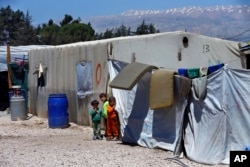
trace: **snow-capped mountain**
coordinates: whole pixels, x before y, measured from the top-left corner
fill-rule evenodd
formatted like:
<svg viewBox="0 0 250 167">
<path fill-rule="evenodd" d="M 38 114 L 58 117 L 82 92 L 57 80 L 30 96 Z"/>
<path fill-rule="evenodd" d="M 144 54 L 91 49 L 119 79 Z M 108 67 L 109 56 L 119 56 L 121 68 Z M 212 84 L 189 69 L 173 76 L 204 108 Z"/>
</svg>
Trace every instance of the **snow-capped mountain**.
<svg viewBox="0 0 250 167">
<path fill-rule="evenodd" d="M 146 24 L 154 24 L 154 26 L 162 32 L 171 31 L 176 31 L 181 30 L 204 35 L 215 37 L 223 38 L 231 40 L 242 41 L 250 41 L 250 6 L 238 6 L 225 6 L 203 7 L 195 7 L 197 6 L 189 7 L 178 8 L 163 10 L 131 10 L 120 14 L 120 15 L 107 16 L 93 17 L 82 20 L 85 22 L 90 22 L 93 27 L 98 33 L 107 31 L 105 29 L 119 28 L 123 23 L 126 27 L 130 27 L 132 30 L 136 30 L 137 26 L 141 24 L 144 19 Z"/>
</svg>

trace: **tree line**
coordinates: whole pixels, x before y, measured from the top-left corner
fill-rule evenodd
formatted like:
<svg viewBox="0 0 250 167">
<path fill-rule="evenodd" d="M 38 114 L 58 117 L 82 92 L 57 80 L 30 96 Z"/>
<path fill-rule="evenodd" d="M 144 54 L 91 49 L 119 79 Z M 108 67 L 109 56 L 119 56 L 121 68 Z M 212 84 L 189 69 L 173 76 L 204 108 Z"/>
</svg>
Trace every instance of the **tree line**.
<svg viewBox="0 0 250 167">
<path fill-rule="evenodd" d="M 137 27 L 136 30 L 132 31 L 131 28 L 124 25 L 114 28 L 110 29 L 106 29 L 106 31 L 102 33 L 96 33 L 90 23 L 82 23 L 80 18 L 74 19 L 71 15 L 65 14 L 64 18 L 57 24 L 51 19 L 46 23 L 44 23 L 35 27 L 32 24 L 32 18 L 28 11 L 24 14 L 21 10 L 13 11 L 10 6 L 0 8 L 0 45 L 5 45 L 8 43 L 13 46 L 24 45 L 57 45 L 70 43 L 84 41 L 88 41 L 105 39 L 123 36 L 127 36 L 147 34 L 158 33 L 161 31 L 157 30 L 153 24 L 146 24 L 144 19 Z"/>
</svg>

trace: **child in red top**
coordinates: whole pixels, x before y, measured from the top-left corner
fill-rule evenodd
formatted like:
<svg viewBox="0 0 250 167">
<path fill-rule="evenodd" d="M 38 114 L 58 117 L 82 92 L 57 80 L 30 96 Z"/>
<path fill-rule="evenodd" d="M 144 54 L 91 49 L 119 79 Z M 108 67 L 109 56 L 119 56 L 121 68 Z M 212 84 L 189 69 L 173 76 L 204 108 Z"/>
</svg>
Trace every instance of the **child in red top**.
<svg viewBox="0 0 250 167">
<path fill-rule="evenodd" d="M 116 101 L 115 97 L 111 96 L 109 99 L 109 105 L 107 107 L 107 140 L 111 140 L 111 139 L 115 140 L 119 140 L 119 121 L 118 114 L 115 108 L 116 102 Z"/>
</svg>

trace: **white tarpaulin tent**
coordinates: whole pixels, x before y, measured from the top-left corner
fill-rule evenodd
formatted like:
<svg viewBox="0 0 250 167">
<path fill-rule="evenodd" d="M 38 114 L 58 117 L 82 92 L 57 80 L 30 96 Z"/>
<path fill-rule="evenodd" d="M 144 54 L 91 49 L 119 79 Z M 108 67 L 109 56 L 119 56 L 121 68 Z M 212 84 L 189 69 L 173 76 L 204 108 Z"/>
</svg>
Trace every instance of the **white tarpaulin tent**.
<svg viewBox="0 0 250 167">
<path fill-rule="evenodd" d="M 213 74 L 208 76 L 207 81 L 207 94 L 204 100 L 196 98 L 193 88 L 190 98 L 190 104 L 188 108 L 188 122 L 185 130 L 184 143 L 185 149 L 189 158 L 197 162 L 213 164 L 222 163 L 229 164 L 229 152 L 235 150 L 243 150 L 250 144 L 250 102 L 250 96 L 249 98 L 250 90 L 250 70 L 231 69 L 226 66 Z"/>
<path fill-rule="evenodd" d="M 114 89 L 113 94 L 118 99 L 117 107 L 118 111 L 122 111 L 119 116 L 122 116 L 121 123 L 123 138 L 123 142 L 128 143 L 135 143 L 148 148 L 161 148 L 173 151 L 177 155 L 184 151 L 189 159 L 193 160 L 200 163 L 211 164 L 229 164 L 229 152 L 235 150 L 243 150 L 249 145 L 250 134 L 248 133 L 250 129 L 250 103 L 249 105 L 250 97 L 250 70 L 231 69 L 226 66 L 207 76 L 206 94 L 203 99 L 198 97 L 195 91 L 196 87 L 202 88 L 201 83 L 192 84 L 189 95 L 183 96 L 181 91 L 182 83 L 180 76 L 175 76 L 174 85 L 175 85 L 174 92 L 175 97 L 173 106 L 155 110 L 150 110 L 149 105 L 150 73 L 145 74 L 142 78 L 131 91 Z M 115 61 L 109 62 L 111 78 L 115 78 L 116 76 L 125 66 L 123 62 Z M 196 80 L 201 78 L 192 79 L 192 83 Z"/>
</svg>

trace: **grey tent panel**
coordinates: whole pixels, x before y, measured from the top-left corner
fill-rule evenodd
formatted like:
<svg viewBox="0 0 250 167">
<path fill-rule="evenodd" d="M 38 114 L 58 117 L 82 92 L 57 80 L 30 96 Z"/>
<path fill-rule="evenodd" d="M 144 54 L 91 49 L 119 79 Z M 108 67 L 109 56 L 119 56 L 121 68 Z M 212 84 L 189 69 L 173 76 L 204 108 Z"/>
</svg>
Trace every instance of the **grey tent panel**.
<svg viewBox="0 0 250 167">
<path fill-rule="evenodd" d="M 131 90 L 144 74 L 149 71 L 153 69 L 158 69 L 158 67 L 150 65 L 134 62 L 133 62 L 122 69 L 120 73 L 112 80 L 109 86 L 112 88 L 116 88 L 120 89 Z"/>
</svg>

